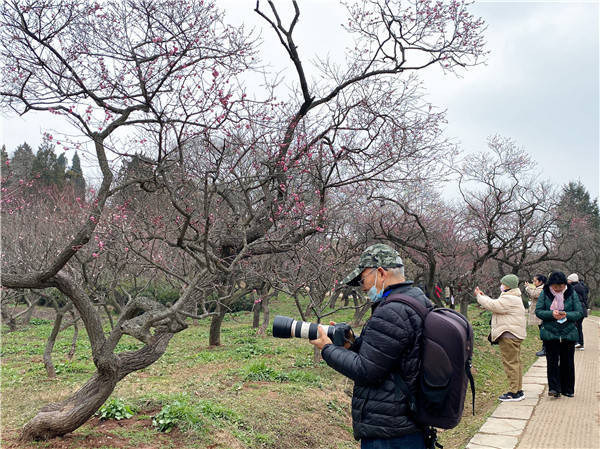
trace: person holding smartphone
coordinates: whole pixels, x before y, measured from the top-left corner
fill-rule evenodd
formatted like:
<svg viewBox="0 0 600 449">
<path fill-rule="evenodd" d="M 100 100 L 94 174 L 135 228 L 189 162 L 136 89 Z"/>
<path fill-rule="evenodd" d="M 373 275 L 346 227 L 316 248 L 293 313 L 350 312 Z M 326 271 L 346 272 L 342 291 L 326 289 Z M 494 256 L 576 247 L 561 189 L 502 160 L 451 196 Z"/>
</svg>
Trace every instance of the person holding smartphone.
<svg viewBox="0 0 600 449">
<path fill-rule="evenodd" d="M 557 271 L 551 274 L 538 299 L 536 306 L 536 316 L 542 320 L 540 335 L 545 344 L 547 363 L 548 395 L 557 398 L 563 395 L 569 397 L 574 397 L 575 372 L 574 359 L 575 344 L 579 338 L 576 323 L 583 315 L 581 303 L 575 289 L 567 283 L 567 279 L 564 273 Z"/>
</svg>

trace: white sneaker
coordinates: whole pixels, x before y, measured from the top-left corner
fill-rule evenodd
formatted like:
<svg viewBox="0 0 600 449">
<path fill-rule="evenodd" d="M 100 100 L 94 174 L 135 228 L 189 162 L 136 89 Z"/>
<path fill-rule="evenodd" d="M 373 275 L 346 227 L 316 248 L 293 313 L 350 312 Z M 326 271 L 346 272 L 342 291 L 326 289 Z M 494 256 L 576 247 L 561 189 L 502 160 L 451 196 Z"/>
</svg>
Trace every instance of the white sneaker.
<svg viewBox="0 0 600 449">
<path fill-rule="evenodd" d="M 582 345 L 578 343 L 575 345 L 575 349 L 578 349 L 582 347 Z"/>
<path fill-rule="evenodd" d="M 580 347 L 575 348 L 580 351 L 584 351 L 584 347 L 582 346 L 578 346 Z"/>
</svg>

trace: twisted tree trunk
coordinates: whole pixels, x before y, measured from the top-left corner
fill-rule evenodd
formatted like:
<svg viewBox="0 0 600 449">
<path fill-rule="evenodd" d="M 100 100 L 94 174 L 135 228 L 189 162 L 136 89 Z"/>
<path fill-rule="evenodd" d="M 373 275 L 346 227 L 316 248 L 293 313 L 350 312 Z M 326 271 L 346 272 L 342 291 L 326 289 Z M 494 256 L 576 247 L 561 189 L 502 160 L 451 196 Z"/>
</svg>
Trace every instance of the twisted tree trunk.
<svg viewBox="0 0 600 449">
<path fill-rule="evenodd" d="M 76 429 L 85 423 L 104 403 L 113 391 L 118 379 L 116 366 L 111 369 L 98 372 L 78 391 L 74 395 L 62 402 L 47 405 L 40 410 L 37 415 L 24 426 L 20 439 L 23 441 L 44 440 L 64 435 Z"/>
<path fill-rule="evenodd" d="M 132 372 L 145 368 L 153 363 L 163 355 L 173 334 L 168 332 L 154 337 L 152 342 L 137 351 L 130 351 L 117 354 L 109 354 L 101 360 L 95 360 L 98 370 L 88 382 L 69 398 L 61 402 L 50 404 L 41 409 L 24 427 L 20 438 L 22 441 L 43 440 L 62 436 L 77 429 L 87 421 L 104 403 L 112 393 L 118 382 Z"/>
</svg>

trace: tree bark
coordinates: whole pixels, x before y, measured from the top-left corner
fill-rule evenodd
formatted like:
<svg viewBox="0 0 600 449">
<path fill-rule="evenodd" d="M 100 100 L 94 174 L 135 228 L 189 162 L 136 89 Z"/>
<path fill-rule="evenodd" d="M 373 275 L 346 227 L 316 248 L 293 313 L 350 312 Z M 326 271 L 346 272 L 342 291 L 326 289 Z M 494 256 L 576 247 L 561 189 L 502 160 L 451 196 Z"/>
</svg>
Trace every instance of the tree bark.
<svg viewBox="0 0 600 449">
<path fill-rule="evenodd" d="M 354 326 L 359 326 L 361 323 L 366 313 L 371 307 L 371 303 L 369 302 L 365 303 L 361 308 L 357 296 L 352 293 L 353 301 L 354 299 L 355 310 L 353 319 L 352 324 Z"/>
<path fill-rule="evenodd" d="M 31 319 L 35 308 L 38 304 L 41 298 L 39 296 L 38 298 L 31 301 L 28 308 L 25 313 L 22 323 L 22 324 L 26 326 L 29 325 Z"/>
<path fill-rule="evenodd" d="M 227 309 L 218 301 L 216 308 L 216 314 L 212 316 L 209 333 L 209 346 L 220 346 L 221 344 L 220 340 L 221 330 L 222 323 Z"/>
<path fill-rule="evenodd" d="M 254 302 L 253 305 L 253 323 L 252 325 L 253 329 L 257 329 L 259 327 L 260 323 L 260 314 L 262 306 L 262 299 L 260 303 L 255 301 L 257 300 L 256 295 L 256 294 L 253 293 Z"/>
<path fill-rule="evenodd" d="M 52 351 L 58 334 L 60 330 L 62 321 L 64 314 L 64 310 L 57 307 L 56 310 L 56 316 L 53 328 L 49 337 L 46 344 L 43 356 L 43 360 L 46 370 L 48 378 L 56 378 L 56 372 L 52 360 Z"/>
<path fill-rule="evenodd" d="M 460 299 L 459 303 L 460 309 L 460 313 L 464 315 L 466 317 L 468 317 L 468 311 L 469 299 L 467 295 L 460 295 Z"/>
<path fill-rule="evenodd" d="M 21 437 L 21 441 L 44 440 L 64 435 L 76 429 L 85 423 L 104 403 L 113 391 L 118 379 L 116 365 L 114 370 L 101 373 L 97 372 L 84 386 L 71 397 L 60 403 L 49 404 L 40 410 L 37 415 L 24 426 Z"/>
<path fill-rule="evenodd" d="M 306 321 L 306 317 L 304 313 L 303 312 L 302 307 L 297 294 L 294 295 L 294 300 L 300 315 L 300 317 L 302 321 Z"/>
<path fill-rule="evenodd" d="M 78 336 L 78 328 L 77 321 L 75 313 L 72 310 L 71 313 L 73 320 L 73 326 L 74 328 L 72 342 L 70 350 L 68 354 L 67 353 L 67 358 L 70 362 L 71 361 L 74 355 L 76 349 L 76 345 Z"/>
<path fill-rule="evenodd" d="M 259 330 L 258 331 L 258 335 L 262 335 L 262 336 L 266 335 L 266 330 L 269 323 L 270 316 L 269 309 L 269 302 L 270 296 L 268 295 L 263 298 L 263 299 L 261 303 L 261 306 L 263 314 L 263 321 L 261 326 Z"/>
<path fill-rule="evenodd" d="M 89 419 L 104 403 L 112 393 L 118 382 L 132 372 L 146 368 L 160 358 L 165 351 L 174 333 L 164 333 L 153 337 L 151 342 L 137 351 L 129 351 L 118 354 L 111 354 L 96 363 L 100 367 L 91 379 L 73 395 L 64 401 L 59 403 L 50 404 L 41 409 L 36 416 L 25 425 L 20 438 L 22 441 L 43 440 L 62 436 L 77 429 Z"/>
</svg>

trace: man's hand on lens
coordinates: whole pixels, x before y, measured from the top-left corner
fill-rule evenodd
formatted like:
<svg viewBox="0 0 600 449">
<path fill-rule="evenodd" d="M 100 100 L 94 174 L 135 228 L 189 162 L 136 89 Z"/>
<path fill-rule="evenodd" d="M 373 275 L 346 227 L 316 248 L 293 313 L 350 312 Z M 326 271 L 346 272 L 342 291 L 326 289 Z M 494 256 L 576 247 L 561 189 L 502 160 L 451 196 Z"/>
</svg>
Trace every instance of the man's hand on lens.
<svg viewBox="0 0 600 449">
<path fill-rule="evenodd" d="M 333 344 L 332 340 L 329 338 L 321 325 L 319 325 L 318 328 L 318 338 L 314 340 L 309 340 L 309 342 L 315 346 L 320 350 L 322 350 L 326 344 Z"/>
</svg>

